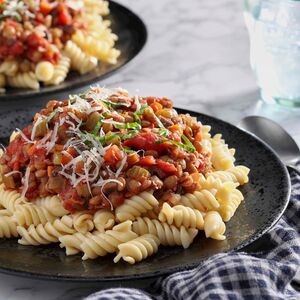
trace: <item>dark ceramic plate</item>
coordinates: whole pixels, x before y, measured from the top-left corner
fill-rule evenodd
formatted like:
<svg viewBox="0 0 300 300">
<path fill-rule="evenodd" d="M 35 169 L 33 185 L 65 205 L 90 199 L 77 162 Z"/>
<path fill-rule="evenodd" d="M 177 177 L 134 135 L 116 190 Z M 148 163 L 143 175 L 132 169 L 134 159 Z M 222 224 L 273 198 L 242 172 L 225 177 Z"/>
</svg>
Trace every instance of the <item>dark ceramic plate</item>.
<svg viewBox="0 0 300 300">
<path fill-rule="evenodd" d="M 290 187 L 289 176 L 285 168 L 275 153 L 260 140 L 230 124 L 202 114 L 181 110 L 182 112 L 191 114 L 198 117 L 201 122 L 211 125 L 213 133 L 221 132 L 230 146 L 236 148 L 236 154 L 237 164 L 244 164 L 251 168 L 250 183 L 241 188 L 245 198 L 232 219 L 227 225 L 226 240 L 222 241 L 206 239 L 200 234 L 190 248 L 185 250 L 181 247 L 169 248 L 160 248 L 157 254 L 136 265 L 130 265 L 124 262 L 114 264 L 112 260 L 113 256 L 86 261 L 82 261 L 80 255 L 66 257 L 63 250 L 56 245 L 36 247 L 18 245 L 16 240 L 0 240 L 0 271 L 11 274 L 47 279 L 77 281 L 97 281 L 103 284 L 119 284 L 127 280 L 134 282 L 139 279 L 143 280 L 193 267 L 212 255 L 223 252 L 238 250 L 252 243 L 265 233 L 279 220 L 287 205 L 290 193 Z"/>
<path fill-rule="evenodd" d="M 80 76 L 78 72 L 70 72 L 66 80 L 58 86 L 45 86 L 36 91 L 36 90 L 8 88 L 6 93 L 0 95 L 0 101 L 19 100 L 17 99 L 23 100 L 27 98 L 31 98 L 46 96 L 55 93 L 62 92 L 86 86 L 99 81 L 109 76 L 127 64 L 141 51 L 145 44 L 147 39 L 147 31 L 144 23 L 140 18 L 128 9 L 121 5 L 110 0 L 110 15 L 108 18 L 112 23 L 112 31 L 118 35 L 119 39 L 116 44 L 117 49 L 121 50 L 121 54 L 116 65 L 103 64 L 91 72 Z"/>
</svg>

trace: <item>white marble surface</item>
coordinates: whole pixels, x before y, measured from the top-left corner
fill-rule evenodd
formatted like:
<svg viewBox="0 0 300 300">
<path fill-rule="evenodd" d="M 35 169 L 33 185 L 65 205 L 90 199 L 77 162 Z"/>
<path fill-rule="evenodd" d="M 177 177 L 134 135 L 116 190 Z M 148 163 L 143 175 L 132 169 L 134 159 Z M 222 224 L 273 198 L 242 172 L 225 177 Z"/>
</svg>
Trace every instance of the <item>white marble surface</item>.
<svg viewBox="0 0 300 300">
<path fill-rule="evenodd" d="M 216 116 L 235 124 L 244 116 L 252 114 L 264 115 L 272 118 L 284 126 L 300 144 L 300 111 L 292 111 L 272 106 L 265 105 L 258 101 L 258 94 L 253 74 L 250 69 L 248 61 L 249 51 L 248 38 L 242 15 L 242 0 L 220 0 L 216 1 L 194 0 L 177 1 L 167 0 L 125 0 L 121 1 L 140 15 L 145 21 L 149 30 L 149 39 L 146 48 L 130 67 L 104 81 L 107 86 L 121 86 L 133 92 L 137 90 L 144 95 L 155 95 L 169 97 L 174 100 L 177 106 L 192 109 Z M 80 299 L 98 288 L 97 284 L 79 284 L 33 280 L 14 276 L 0 275 L 0 300 L 5 299 L 9 300 L 16 299 L 28 300 L 37 299 L 47 300 L 62 299 Z"/>
</svg>

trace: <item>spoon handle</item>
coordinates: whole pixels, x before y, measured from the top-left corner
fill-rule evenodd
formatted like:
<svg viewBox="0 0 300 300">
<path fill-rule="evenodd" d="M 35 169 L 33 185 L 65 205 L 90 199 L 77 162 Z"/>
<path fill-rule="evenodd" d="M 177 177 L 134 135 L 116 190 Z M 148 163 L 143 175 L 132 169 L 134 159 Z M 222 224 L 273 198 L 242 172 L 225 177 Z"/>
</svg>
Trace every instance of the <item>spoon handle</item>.
<svg viewBox="0 0 300 300">
<path fill-rule="evenodd" d="M 300 177 L 300 169 L 298 167 L 291 165 L 287 165 L 288 170 L 291 172 L 291 171 L 296 172 Z"/>
</svg>

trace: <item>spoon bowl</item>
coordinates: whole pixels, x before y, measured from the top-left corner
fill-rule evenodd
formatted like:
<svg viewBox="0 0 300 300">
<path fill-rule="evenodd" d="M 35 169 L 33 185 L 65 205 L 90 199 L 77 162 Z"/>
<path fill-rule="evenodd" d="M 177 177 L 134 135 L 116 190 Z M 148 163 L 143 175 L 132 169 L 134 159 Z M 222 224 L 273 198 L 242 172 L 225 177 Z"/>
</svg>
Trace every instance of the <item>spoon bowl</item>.
<svg viewBox="0 0 300 300">
<path fill-rule="evenodd" d="M 295 169 L 297 161 L 300 159 L 300 150 L 298 146 L 294 140 L 285 129 L 275 122 L 267 118 L 259 116 L 248 116 L 240 121 L 238 126 L 244 129 L 253 133 L 264 141 L 271 146 L 285 164 Z M 300 173 L 299 168 L 297 171 Z"/>
</svg>

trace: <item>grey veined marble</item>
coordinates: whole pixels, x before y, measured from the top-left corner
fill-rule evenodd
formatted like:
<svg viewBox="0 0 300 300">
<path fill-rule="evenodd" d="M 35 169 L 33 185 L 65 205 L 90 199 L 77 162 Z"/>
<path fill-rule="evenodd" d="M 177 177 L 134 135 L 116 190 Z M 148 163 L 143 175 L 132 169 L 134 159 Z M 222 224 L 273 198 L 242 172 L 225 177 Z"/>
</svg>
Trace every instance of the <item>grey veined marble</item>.
<svg viewBox="0 0 300 300">
<path fill-rule="evenodd" d="M 300 144 L 300 111 L 292 111 L 276 107 L 271 107 L 258 101 L 258 93 L 254 77 L 249 66 L 249 48 L 247 31 L 244 25 L 242 10 L 242 0 L 220 0 L 216 1 L 200 0 L 186 0 L 182 1 L 168 0 L 123 0 L 119 2 L 129 7 L 141 16 L 148 26 L 149 34 L 149 39 L 145 49 L 130 66 L 104 81 L 105 85 L 113 87 L 120 86 L 129 90 L 134 94 L 137 90 L 140 94 L 147 95 L 167 96 L 174 100 L 176 106 L 203 112 L 218 117 L 235 124 L 245 115 L 256 114 L 270 117 L 285 127 Z M 4 275 L 0 275 L 0 299 L 20 299 L 24 300 L 41 299 L 45 300 L 60 299 L 79 299 L 97 289 L 97 285 L 48 282 L 39 281 Z"/>
</svg>

